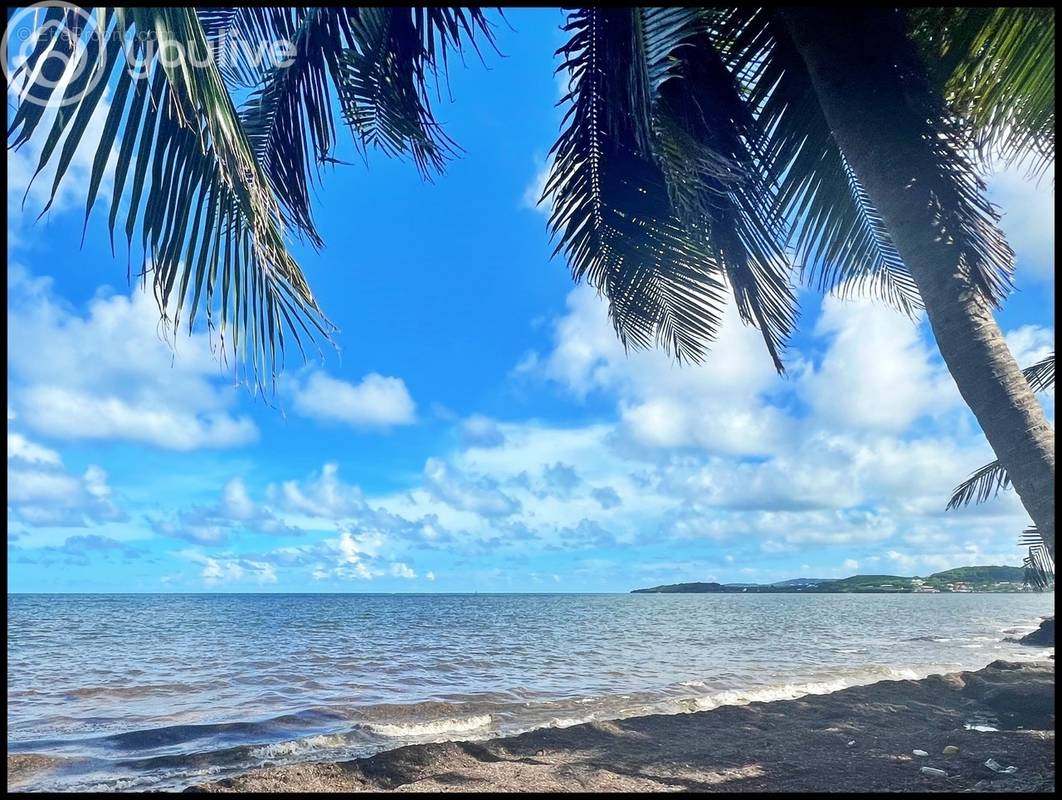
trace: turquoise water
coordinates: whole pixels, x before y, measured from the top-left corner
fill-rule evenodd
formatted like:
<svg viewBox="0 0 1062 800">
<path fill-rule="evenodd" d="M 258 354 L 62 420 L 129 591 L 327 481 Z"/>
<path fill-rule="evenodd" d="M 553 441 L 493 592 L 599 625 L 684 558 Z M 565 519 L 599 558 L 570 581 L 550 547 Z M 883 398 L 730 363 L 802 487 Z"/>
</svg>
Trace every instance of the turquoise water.
<svg viewBox="0 0 1062 800">
<path fill-rule="evenodd" d="M 993 660 L 1041 658 L 1045 652 L 1002 641 L 1034 627 L 1039 617 L 1053 612 L 1053 594 L 729 595 L 12 595 L 8 597 L 8 750 L 60 757 L 61 769 L 40 773 L 29 789 L 175 789 L 268 763 L 355 757 L 414 742 L 499 736 L 536 728 L 651 713 L 684 713 L 722 705 L 832 691 L 857 684 L 981 667 Z"/>
</svg>

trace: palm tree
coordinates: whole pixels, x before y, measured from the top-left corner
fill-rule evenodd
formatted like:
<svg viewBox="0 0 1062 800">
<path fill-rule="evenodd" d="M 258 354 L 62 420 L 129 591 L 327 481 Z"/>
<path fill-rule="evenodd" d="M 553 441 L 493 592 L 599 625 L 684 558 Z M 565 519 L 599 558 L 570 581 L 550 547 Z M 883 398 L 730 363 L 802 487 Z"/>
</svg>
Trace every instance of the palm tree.
<svg viewBox="0 0 1062 800">
<path fill-rule="evenodd" d="M 923 306 L 945 362 L 1053 556 L 1054 540 L 1054 435 L 1032 390 L 1012 357 L 992 313 L 1009 291 L 1013 257 L 978 174 L 977 160 L 1013 162 L 1031 151 L 1035 174 L 1054 163 L 1054 11 L 1037 9 L 849 10 L 824 9 L 584 9 L 570 13 L 563 67 L 570 75 L 569 107 L 545 193 L 553 202 L 551 227 L 577 278 L 584 276 L 608 298 L 612 321 L 625 344 L 637 347 L 659 341 L 679 358 L 700 359 L 718 325 L 727 287 L 746 322 L 758 326 L 776 364 L 795 315 L 783 255 L 791 246 L 804 277 L 826 290 L 873 293 L 909 312 Z"/>
<path fill-rule="evenodd" d="M 790 265 L 825 291 L 872 293 L 913 314 L 924 306 L 945 362 L 1053 554 L 1053 433 L 991 315 L 1009 289 L 1012 256 L 984 194 L 976 162 L 1035 153 L 1034 173 L 1053 165 L 1053 12 L 1035 9 L 953 9 L 834 11 L 811 9 L 581 9 L 569 13 L 562 68 L 570 78 L 566 115 L 545 193 L 553 202 L 550 226 L 577 279 L 584 277 L 606 296 L 615 330 L 628 348 L 661 344 L 680 360 L 702 360 L 731 294 L 744 320 L 758 328 L 779 371 L 796 312 Z M 124 208 L 127 247 L 139 229 L 143 279 L 150 273 L 160 308 L 178 324 L 187 298 L 189 328 L 200 307 L 228 350 L 257 376 L 276 373 L 286 341 L 330 329 L 285 241 L 290 231 L 317 245 L 308 192 L 324 164 L 334 160 L 334 102 L 362 148 L 410 155 L 424 174 L 436 173 L 456 147 L 433 120 L 428 83 L 444 72 L 448 55 L 493 39 L 480 9 L 110 9 L 96 15 L 107 37 L 90 38 L 82 58 L 95 66 L 54 91 L 38 84 L 58 70 L 49 55 L 69 55 L 82 32 L 65 8 L 52 8 L 50 27 L 22 68 L 24 94 L 9 128 L 9 147 L 34 138 L 49 100 L 61 102 L 43 144 L 38 173 L 54 159 L 53 197 L 118 63 L 135 63 L 150 80 L 116 77 L 88 189 L 86 221 L 115 146 L 110 230 Z M 231 33 L 251 43 L 290 39 L 296 56 L 289 66 L 264 66 L 244 53 L 228 65 L 200 57 L 171 63 L 158 56 L 168 47 L 199 54 Z"/>
<path fill-rule="evenodd" d="M 130 256 L 138 230 L 141 261 L 137 273 L 146 282 L 149 275 L 161 312 L 177 329 L 186 310 L 189 332 L 201 312 L 221 351 L 260 386 L 263 375 L 276 376 L 288 341 L 298 345 L 332 331 L 288 245 L 292 234 L 318 248 L 322 243 L 313 221 L 310 194 L 336 147 L 335 104 L 359 148 L 410 157 L 425 176 L 440 171 L 457 148 L 432 117 L 431 92 L 450 55 L 494 39 L 483 13 L 477 8 L 108 8 L 91 13 L 56 4 L 31 22 L 36 45 L 14 74 L 20 100 L 9 124 L 9 148 L 19 148 L 32 139 L 43 140 L 35 178 L 53 163 L 52 201 L 95 113 L 106 113 L 89 180 L 85 212 L 86 226 L 108 169 L 114 168 L 109 217 L 111 244 L 121 215 Z M 273 43 L 288 43 L 294 55 L 290 62 L 262 57 Z M 70 81 L 59 79 L 71 60 Z"/>
</svg>

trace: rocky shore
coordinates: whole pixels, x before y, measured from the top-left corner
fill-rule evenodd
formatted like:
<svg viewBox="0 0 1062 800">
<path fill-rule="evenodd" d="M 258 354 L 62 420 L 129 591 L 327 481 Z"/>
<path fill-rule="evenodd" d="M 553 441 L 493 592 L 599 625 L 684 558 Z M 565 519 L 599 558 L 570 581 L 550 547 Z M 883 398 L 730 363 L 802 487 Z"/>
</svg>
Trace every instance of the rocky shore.
<svg viewBox="0 0 1062 800">
<path fill-rule="evenodd" d="M 1042 620 L 1038 628 L 1030 633 L 1022 637 L 1019 641 L 1022 644 L 1033 646 L 1037 646 L 1054 647 L 1055 639 L 1055 626 L 1054 617 L 1047 617 Z"/>
<path fill-rule="evenodd" d="M 264 767 L 241 776 L 189 788 L 199 792 L 279 791 L 808 791 L 855 792 L 892 791 L 1013 791 L 1046 792 L 1054 790 L 1054 662 L 1032 664 L 997 661 L 980 671 L 936 676 L 916 681 L 886 681 L 824 695 L 686 714 L 649 716 L 536 731 L 487 741 L 412 745 L 354 761 Z"/>
</svg>

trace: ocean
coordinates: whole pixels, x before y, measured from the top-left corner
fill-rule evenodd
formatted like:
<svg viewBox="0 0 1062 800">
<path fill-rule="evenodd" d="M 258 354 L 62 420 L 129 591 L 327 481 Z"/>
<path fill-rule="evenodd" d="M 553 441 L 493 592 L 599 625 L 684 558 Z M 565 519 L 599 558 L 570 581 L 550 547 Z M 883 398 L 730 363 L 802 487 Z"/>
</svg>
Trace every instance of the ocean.
<svg viewBox="0 0 1062 800">
<path fill-rule="evenodd" d="M 8 596 L 8 752 L 49 755 L 57 767 L 38 772 L 24 788 L 32 790 L 170 790 L 239 773 L 262 764 L 353 758 L 416 742 L 481 738 L 651 713 L 685 713 L 726 705 L 829 692 L 853 685 L 982 667 L 995 659 L 1024 660 L 1044 657 L 1045 651 L 1003 641 L 1033 629 L 1041 616 L 1053 613 L 1053 594 L 399 595 L 66 595 Z"/>
</svg>

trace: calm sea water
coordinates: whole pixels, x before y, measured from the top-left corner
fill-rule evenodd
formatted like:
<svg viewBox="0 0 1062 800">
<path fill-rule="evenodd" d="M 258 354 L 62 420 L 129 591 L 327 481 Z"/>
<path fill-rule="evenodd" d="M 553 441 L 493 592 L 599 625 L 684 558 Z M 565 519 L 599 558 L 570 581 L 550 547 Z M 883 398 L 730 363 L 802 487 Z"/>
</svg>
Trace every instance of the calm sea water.
<svg viewBox="0 0 1062 800">
<path fill-rule="evenodd" d="M 683 713 L 733 703 L 796 697 L 870 682 L 982 667 L 993 660 L 1043 658 L 1044 651 L 1002 641 L 1033 628 L 1039 617 L 1053 612 L 1053 594 L 881 595 L 13 595 L 8 597 L 8 750 L 59 757 L 60 769 L 40 773 L 28 789 L 174 789 L 268 763 L 355 757 L 413 742 L 501 736 L 534 728 L 651 713 Z"/>
</svg>

